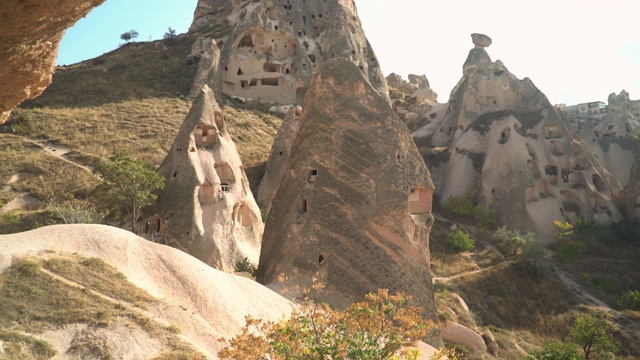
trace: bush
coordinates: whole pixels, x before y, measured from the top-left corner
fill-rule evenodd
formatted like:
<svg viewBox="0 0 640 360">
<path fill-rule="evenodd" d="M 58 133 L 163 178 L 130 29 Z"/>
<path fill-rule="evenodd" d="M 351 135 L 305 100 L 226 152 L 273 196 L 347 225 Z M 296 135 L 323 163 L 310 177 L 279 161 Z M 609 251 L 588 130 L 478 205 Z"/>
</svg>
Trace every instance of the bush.
<svg viewBox="0 0 640 360">
<path fill-rule="evenodd" d="M 272 360 L 281 359 L 397 359 L 397 353 L 412 359 L 419 358 L 414 347 L 415 342 L 427 336 L 433 328 L 433 323 L 422 318 L 420 309 L 407 305 L 407 299 L 402 294 L 390 295 L 385 289 L 366 295 L 365 301 L 353 304 L 343 311 L 334 310 L 326 305 L 313 302 L 308 299 L 295 310 L 289 319 L 275 323 L 266 323 L 248 316 L 242 333 L 229 341 L 229 345 L 217 354 L 222 359 L 256 359 L 259 353 Z M 322 288 L 321 284 L 314 282 L 314 289 Z"/>
<path fill-rule="evenodd" d="M 474 249 L 475 245 L 475 240 L 469 235 L 458 229 L 457 231 L 448 235 L 447 240 L 447 244 L 455 250 L 460 251 L 470 251 Z"/>
<path fill-rule="evenodd" d="M 578 345 L 583 349 L 585 359 L 589 359 L 591 355 L 605 355 L 609 353 L 615 353 L 617 349 L 612 340 L 613 333 L 614 329 L 613 325 L 609 322 L 609 315 L 602 313 L 594 315 L 588 314 L 580 314 L 576 319 L 570 331 L 568 339 L 569 341 Z"/>
<path fill-rule="evenodd" d="M 517 266 L 528 275 L 539 278 L 543 277 L 551 273 L 552 269 L 551 264 L 547 257 L 547 252 L 543 245 L 538 241 L 534 239 L 525 242 L 521 254 L 516 261 Z"/>
<path fill-rule="evenodd" d="M 21 136 L 27 136 L 33 132 L 35 127 L 34 122 L 33 116 L 33 112 L 30 110 L 15 109 L 12 113 L 7 122 L 0 127 L 0 132 L 4 133 L 8 133 Z"/>
<path fill-rule="evenodd" d="M 530 353 L 524 360 L 582 360 L 585 358 L 579 354 L 578 349 L 574 344 L 566 343 L 561 343 L 553 341 L 545 343 L 544 348 L 541 350 Z"/>
<path fill-rule="evenodd" d="M 75 199 L 71 199 L 59 204 L 53 204 L 53 212 L 50 218 L 50 222 L 54 224 L 103 224 L 106 215 L 98 210 L 95 205 L 87 201 Z"/>
<path fill-rule="evenodd" d="M 238 272 L 242 273 L 246 273 L 254 277 L 257 275 L 257 267 L 251 263 L 248 257 L 244 257 L 244 258 L 236 261 L 235 266 L 235 271 Z"/>
<path fill-rule="evenodd" d="M 535 241 L 535 234 L 530 232 L 523 236 L 518 230 L 511 231 L 505 226 L 498 229 L 495 233 L 495 237 L 501 240 L 506 252 L 513 256 L 517 256 L 523 249 L 526 244 L 531 241 Z"/>
<path fill-rule="evenodd" d="M 556 257 L 560 262 L 565 263 L 572 261 L 576 257 L 582 255 L 586 250 L 586 245 L 582 241 L 570 239 L 566 239 L 559 242 L 556 246 Z"/>
<path fill-rule="evenodd" d="M 451 196 L 444 202 L 443 207 L 445 211 L 452 215 L 460 217 L 464 219 L 472 221 L 480 227 L 490 229 L 495 228 L 498 224 L 497 220 L 493 214 L 482 209 L 482 207 L 476 203 L 474 194 L 469 192 L 461 197 Z"/>
<path fill-rule="evenodd" d="M 640 310 L 640 291 L 636 290 L 631 290 L 626 292 L 622 295 L 617 303 L 618 306 L 623 309 Z"/>
</svg>

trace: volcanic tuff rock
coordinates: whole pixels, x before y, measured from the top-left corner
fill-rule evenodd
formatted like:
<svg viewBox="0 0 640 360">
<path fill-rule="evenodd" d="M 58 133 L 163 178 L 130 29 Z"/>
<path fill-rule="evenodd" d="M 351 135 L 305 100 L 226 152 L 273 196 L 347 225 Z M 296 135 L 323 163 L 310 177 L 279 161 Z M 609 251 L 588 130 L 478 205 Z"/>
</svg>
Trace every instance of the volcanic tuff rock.
<svg viewBox="0 0 640 360">
<path fill-rule="evenodd" d="M 640 119 L 636 118 L 631 112 L 631 101 L 627 92 L 623 89 L 619 95 L 613 93 L 608 96 L 608 113 L 595 127 L 594 132 L 597 137 L 628 138 L 634 137 L 640 129 Z"/>
<path fill-rule="evenodd" d="M 387 288 L 393 292 L 402 291 L 412 296 L 416 304 L 423 307 L 427 316 L 434 318 L 435 311 L 429 264 L 429 231 L 433 221 L 431 206 L 433 187 L 429 172 L 413 143 L 406 127 L 397 117 L 382 96 L 377 93 L 354 64 L 344 59 L 333 59 L 322 64 L 312 82 L 305 103 L 298 131 L 291 150 L 287 168 L 272 206 L 264 235 L 260 258 L 258 281 L 274 287 L 280 273 L 286 274 L 292 284 L 308 285 L 314 275 L 327 286 L 327 301 L 334 306 L 346 305 L 379 288 Z"/>
<path fill-rule="evenodd" d="M 272 147 L 265 173 L 260 184 L 258 192 L 257 201 L 259 205 L 264 211 L 269 212 L 283 177 L 287 169 L 288 162 L 291 152 L 291 148 L 299 127 L 299 115 L 301 115 L 301 109 L 295 107 L 290 109 L 279 129 Z"/>
<path fill-rule="evenodd" d="M 443 201 L 452 196 L 460 196 L 471 191 L 485 209 L 495 213 L 502 222 L 518 228 L 534 231 L 551 239 L 553 220 L 581 220 L 607 223 L 621 219 L 615 200 L 623 188 L 614 177 L 604 169 L 588 147 L 573 138 L 567 126 L 567 121 L 549 102 L 543 93 L 527 78 L 519 80 L 498 60 L 493 63 L 483 47 L 476 46 L 470 52 L 464 67 L 464 75 L 453 90 L 444 110 L 431 113 L 432 122 L 412 134 L 432 171 L 437 190 Z M 444 154 L 429 164 L 432 147 L 448 148 Z"/>
<path fill-rule="evenodd" d="M 204 38 L 214 39 L 221 52 L 219 72 L 210 78 L 210 86 L 215 89 L 221 88 L 224 94 L 284 104 L 301 104 L 315 70 L 324 60 L 332 58 L 345 58 L 357 65 L 377 91 L 384 97 L 388 98 L 387 85 L 375 55 L 362 29 L 355 5 L 352 1 L 334 0 L 316 1 L 294 0 L 268 0 L 264 1 L 236 0 L 229 1 L 211 0 L 199 0 L 190 32 L 200 34 Z"/>
<path fill-rule="evenodd" d="M 71 26 L 79 19 L 83 17 L 93 8 L 103 3 L 105 0 L 54 0 L 50 1 L 30 0 L 8 0 L 2 2 L 0 9 L 0 124 L 6 121 L 11 110 L 26 99 L 31 99 L 40 95 L 51 82 L 56 60 L 59 43 L 66 29 Z"/>
<path fill-rule="evenodd" d="M 48 259 L 60 256 L 65 258 L 72 254 L 86 258 L 98 258 L 117 269 L 129 282 L 146 291 L 155 299 L 155 303 L 145 303 L 147 311 L 139 312 L 138 324 L 146 322 L 152 330 L 156 325 L 171 326 L 180 329 L 179 337 L 187 342 L 208 358 L 217 358 L 216 353 L 225 346 L 223 342 L 216 341 L 221 337 L 230 338 L 238 334 L 245 324 L 245 314 L 267 321 L 278 321 L 291 312 L 291 304 L 281 296 L 249 279 L 215 270 L 186 253 L 161 245 L 152 243 L 122 229 L 100 225 L 55 225 L 17 234 L 0 235 L 0 275 L 17 259 L 44 256 Z M 155 359 L 162 351 L 171 352 L 175 347 L 154 335 L 155 331 L 140 331 L 138 326 L 114 328 L 113 324 L 122 320 L 108 314 L 106 322 L 94 327 L 85 321 L 65 325 L 55 324 L 35 337 L 50 342 L 59 352 L 61 358 L 82 358 L 65 352 L 75 344 L 75 348 L 92 347 L 81 341 L 74 343 L 73 339 L 82 340 L 80 330 L 101 339 L 107 338 L 101 350 L 118 359 Z M 107 300 L 117 307 L 134 307 L 111 298 Z M 88 286 L 85 290 L 91 288 L 98 293 L 104 291 L 102 287 Z M 91 312 L 94 307 L 92 303 L 91 309 L 79 308 L 74 310 Z"/>
<path fill-rule="evenodd" d="M 425 75 L 420 75 L 408 74 L 409 82 L 403 80 L 401 76 L 393 73 L 387 77 L 387 82 L 390 88 L 390 95 L 393 107 L 400 116 L 405 119 L 405 123 L 412 131 L 429 123 L 429 119 L 424 115 L 428 112 L 432 112 L 437 105 L 437 94 L 430 87 L 428 79 Z"/>
<path fill-rule="evenodd" d="M 145 234 L 187 252 L 213 267 L 232 272 L 236 261 L 246 257 L 255 264 L 258 259 L 263 228 L 260 211 L 252 195 L 238 152 L 225 127 L 224 120 L 212 90 L 205 86 L 194 102 L 189 114 L 180 128 L 168 155 L 163 162 L 158 171 L 166 180 L 166 187 L 159 195 L 154 215 L 149 218 L 145 227 Z"/>
</svg>

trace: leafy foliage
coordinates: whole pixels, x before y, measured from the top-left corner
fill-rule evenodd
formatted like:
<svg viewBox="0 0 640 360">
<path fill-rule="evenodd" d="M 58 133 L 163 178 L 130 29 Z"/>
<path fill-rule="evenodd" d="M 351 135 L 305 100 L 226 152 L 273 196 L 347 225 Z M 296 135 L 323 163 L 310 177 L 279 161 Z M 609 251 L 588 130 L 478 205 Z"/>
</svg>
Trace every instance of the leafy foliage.
<svg viewBox="0 0 640 360">
<path fill-rule="evenodd" d="M 566 263 L 572 260 L 586 251 L 586 246 L 584 242 L 575 238 L 574 226 L 567 222 L 563 222 L 556 220 L 552 223 L 556 227 L 555 235 L 558 240 L 556 247 L 556 258 L 561 262 Z"/>
<path fill-rule="evenodd" d="M 475 194 L 468 192 L 461 197 L 453 196 L 449 197 L 443 204 L 444 210 L 450 214 L 468 220 L 474 221 L 478 226 L 491 229 L 496 227 L 498 223 L 495 217 L 492 213 L 486 211 L 479 205 L 475 202 Z"/>
<path fill-rule="evenodd" d="M 579 354 L 578 348 L 574 344 L 566 343 L 561 343 L 553 341 L 551 342 L 547 342 L 542 350 L 531 352 L 524 360 L 582 360 L 585 358 Z"/>
<path fill-rule="evenodd" d="M 132 29 L 132 30 L 126 32 L 120 35 L 120 38 L 126 42 L 128 43 L 129 41 L 138 37 L 139 35 L 139 34 L 136 30 Z"/>
<path fill-rule="evenodd" d="M 103 223 L 106 216 L 104 213 L 97 209 L 96 205 L 86 200 L 70 199 L 61 203 L 53 204 L 53 212 L 50 219 L 50 222 L 56 224 L 99 224 Z"/>
<path fill-rule="evenodd" d="M 513 256 L 517 256 L 520 252 L 521 253 L 526 244 L 531 241 L 535 241 L 535 234 L 530 232 L 524 235 L 522 235 L 519 231 L 515 230 L 509 230 L 507 226 L 503 226 L 498 228 L 494 235 L 499 239 L 502 240 L 503 246 L 505 248 L 506 252 Z"/>
<path fill-rule="evenodd" d="M 447 244 L 455 250 L 460 251 L 469 251 L 474 249 L 475 245 L 475 240 L 470 235 L 465 233 L 459 229 L 456 232 L 450 233 L 447 237 Z"/>
<path fill-rule="evenodd" d="M 547 257 L 547 252 L 543 245 L 538 240 L 533 239 L 526 242 L 519 257 L 516 262 L 517 266 L 527 274 L 539 278 L 548 275 L 552 270 L 551 264 Z"/>
<path fill-rule="evenodd" d="M 224 359 L 255 359 L 257 354 L 263 354 L 263 359 L 395 359 L 398 353 L 410 359 L 417 359 L 418 352 L 410 347 L 418 340 L 426 336 L 433 329 L 433 324 L 420 316 L 420 309 L 407 305 L 407 298 L 401 294 L 389 295 L 387 290 L 380 290 L 376 293 L 367 294 L 363 302 L 354 303 L 343 311 L 336 311 L 324 304 L 308 300 L 296 309 L 289 320 L 284 320 L 277 323 L 261 321 L 247 316 L 245 326 L 241 334 L 230 340 L 230 345 L 217 354 Z M 323 285 L 314 280 L 314 289 L 321 289 Z M 305 290 L 306 295 L 311 290 Z"/>
<path fill-rule="evenodd" d="M 244 258 L 236 261 L 235 266 L 235 271 L 238 272 L 242 273 L 246 273 L 254 277 L 257 275 L 257 267 L 253 264 L 252 264 L 248 258 L 249 257 L 244 257 Z"/>
<path fill-rule="evenodd" d="M 176 37 L 176 30 L 171 28 L 172 27 L 168 27 L 168 28 L 167 32 L 164 33 L 163 38 L 164 39 L 172 39 Z"/>
<path fill-rule="evenodd" d="M 620 298 L 617 304 L 620 308 L 634 310 L 640 310 L 640 291 L 636 290 L 631 290 L 624 293 Z"/>
<path fill-rule="evenodd" d="M 132 214 L 132 231 L 135 231 L 135 226 L 140 209 L 148 205 L 157 197 L 153 192 L 164 188 L 165 179 L 156 173 L 154 169 L 150 166 L 141 161 L 134 158 L 125 150 L 116 150 L 111 158 L 106 162 L 101 162 L 95 166 L 94 172 L 102 178 L 103 182 L 97 189 L 98 198 L 107 206 L 112 213 L 119 214 L 124 209 L 127 215 Z"/>
<path fill-rule="evenodd" d="M 613 326 L 609 321 L 609 316 L 603 313 L 594 315 L 588 314 L 580 314 L 576 319 L 570 331 L 568 340 L 582 347 L 585 359 L 589 360 L 592 355 L 604 355 L 607 353 L 614 353 L 618 350 L 612 340 Z"/>
</svg>

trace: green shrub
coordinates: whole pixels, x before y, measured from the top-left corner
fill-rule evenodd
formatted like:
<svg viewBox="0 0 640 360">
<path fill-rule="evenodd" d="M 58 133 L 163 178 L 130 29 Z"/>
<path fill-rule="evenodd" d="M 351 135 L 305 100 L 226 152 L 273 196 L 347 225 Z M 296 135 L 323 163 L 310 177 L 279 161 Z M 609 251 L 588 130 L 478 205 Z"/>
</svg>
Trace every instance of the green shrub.
<svg viewBox="0 0 640 360">
<path fill-rule="evenodd" d="M 527 274 L 534 277 L 540 278 L 551 273 L 552 268 L 547 256 L 547 252 L 543 245 L 538 240 L 532 239 L 525 242 L 525 244 L 522 249 L 522 252 L 516 261 L 516 265 Z"/>
<path fill-rule="evenodd" d="M 493 213 L 483 210 L 481 206 L 476 204 L 475 196 L 473 193 L 469 192 L 460 197 L 452 196 L 448 198 L 443 204 L 445 212 L 458 217 L 475 222 L 476 225 L 483 228 L 493 229 L 499 224 Z"/>
<path fill-rule="evenodd" d="M 254 277 L 257 275 L 257 268 L 254 264 L 253 265 L 247 257 L 242 258 L 244 259 L 240 259 L 236 261 L 235 266 L 235 271 L 238 272 L 242 273 L 246 273 Z"/>
<path fill-rule="evenodd" d="M 106 216 L 102 211 L 101 213 L 94 204 L 84 200 L 71 199 L 58 204 L 53 204 L 53 212 L 49 219 L 52 224 L 103 224 Z"/>
<path fill-rule="evenodd" d="M 578 349 L 574 344 L 566 343 L 561 343 L 554 341 L 547 342 L 542 350 L 531 352 L 524 360 L 582 360 L 585 358 L 579 354 Z"/>
<path fill-rule="evenodd" d="M 469 251 L 474 249 L 475 245 L 475 240 L 469 235 L 458 229 L 457 231 L 449 234 L 447 238 L 447 244 L 455 250 L 460 251 Z"/>
<path fill-rule="evenodd" d="M 640 291 L 636 290 L 631 290 L 624 293 L 620 298 L 617 304 L 620 308 L 634 310 L 640 310 Z"/>
<path fill-rule="evenodd" d="M 564 239 L 559 242 L 556 247 L 556 257 L 560 262 L 565 263 L 572 261 L 576 257 L 582 255 L 586 250 L 586 245 L 582 241 L 570 239 Z"/>
</svg>

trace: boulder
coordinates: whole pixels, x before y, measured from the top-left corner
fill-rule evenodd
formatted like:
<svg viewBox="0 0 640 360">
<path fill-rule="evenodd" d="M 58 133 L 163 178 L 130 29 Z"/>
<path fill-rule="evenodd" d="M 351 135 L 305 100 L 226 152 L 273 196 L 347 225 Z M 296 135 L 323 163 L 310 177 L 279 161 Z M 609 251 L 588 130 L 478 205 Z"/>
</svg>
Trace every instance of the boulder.
<svg viewBox="0 0 640 360">
<path fill-rule="evenodd" d="M 213 91 L 205 85 L 199 96 L 194 100 L 191 110 L 177 133 L 173 144 L 158 171 L 166 180 L 166 187 L 158 196 L 157 205 L 151 210 L 143 232 L 145 237 L 171 245 L 190 254 L 211 266 L 224 271 L 233 271 L 237 261 L 245 258 L 257 265 L 263 228 L 260 211 L 254 199 L 237 150 L 227 130 L 222 113 L 215 99 Z"/>
<path fill-rule="evenodd" d="M 3 2 L 0 8 L 0 72 L 0 124 L 6 121 L 12 109 L 25 100 L 34 98 L 40 95 L 51 82 L 55 66 L 59 44 L 66 29 L 85 16 L 95 7 L 102 4 L 105 0 L 60 0 L 43 2 L 39 0 L 8 0 Z"/>
<path fill-rule="evenodd" d="M 417 85 L 419 89 L 426 89 L 430 88 L 430 85 L 426 75 L 421 75 L 409 74 L 408 77 L 409 81 L 411 84 L 415 84 Z"/>
<path fill-rule="evenodd" d="M 404 119 L 407 122 L 412 122 L 418 120 L 420 117 L 421 116 L 414 112 L 409 112 L 405 114 Z"/>
<path fill-rule="evenodd" d="M 436 312 L 429 265 L 429 230 L 433 222 L 431 206 L 433 188 L 429 173 L 410 136 L 407 128 L 354 64 L 344 59 L 333 59 L 322 64 L 310 86 L 284 175 L 271 208 L 263 239 L 257 281 L 269 286 L 310 285 L 314 277 L 326 285 L 326 290 L 319 295 L 331 305 L 344 306 L 382 288 L 412 296 L 413 302 L 423 308 L 425 317 L 436 320 Z M 278 285 L 280 273 L 288 277 L 288 284 Z"/>
<path fill-rule="evenodd" d="M 435 103 L 437 102 L 437 93 L 435 93 L 432 89 L 428 88 L 424 89 L 420 89 L 415 91 L 413 95 L 416 97 L 416 102 L 419 104 L 424 102 Z"/>
<path fill-rule="evenodd" d="M 472 34 L 471 35 L 473 44 L 479 47 L 489 47 L 492 43 L 492 39 L 488 36 L 484 34 L 474 33 Z"/>
<path fill-rule="evenodd" d="M 487 352 L 487 347 L 482 338 L 478 333 L 460 324 L 453 322 L 448 322 L 443 330 L 441 334 L 442 340 L 451 343 L 458 345 L 462 345 L 466 347 L 474 353 L 479 355 Z"/>
</svg>

